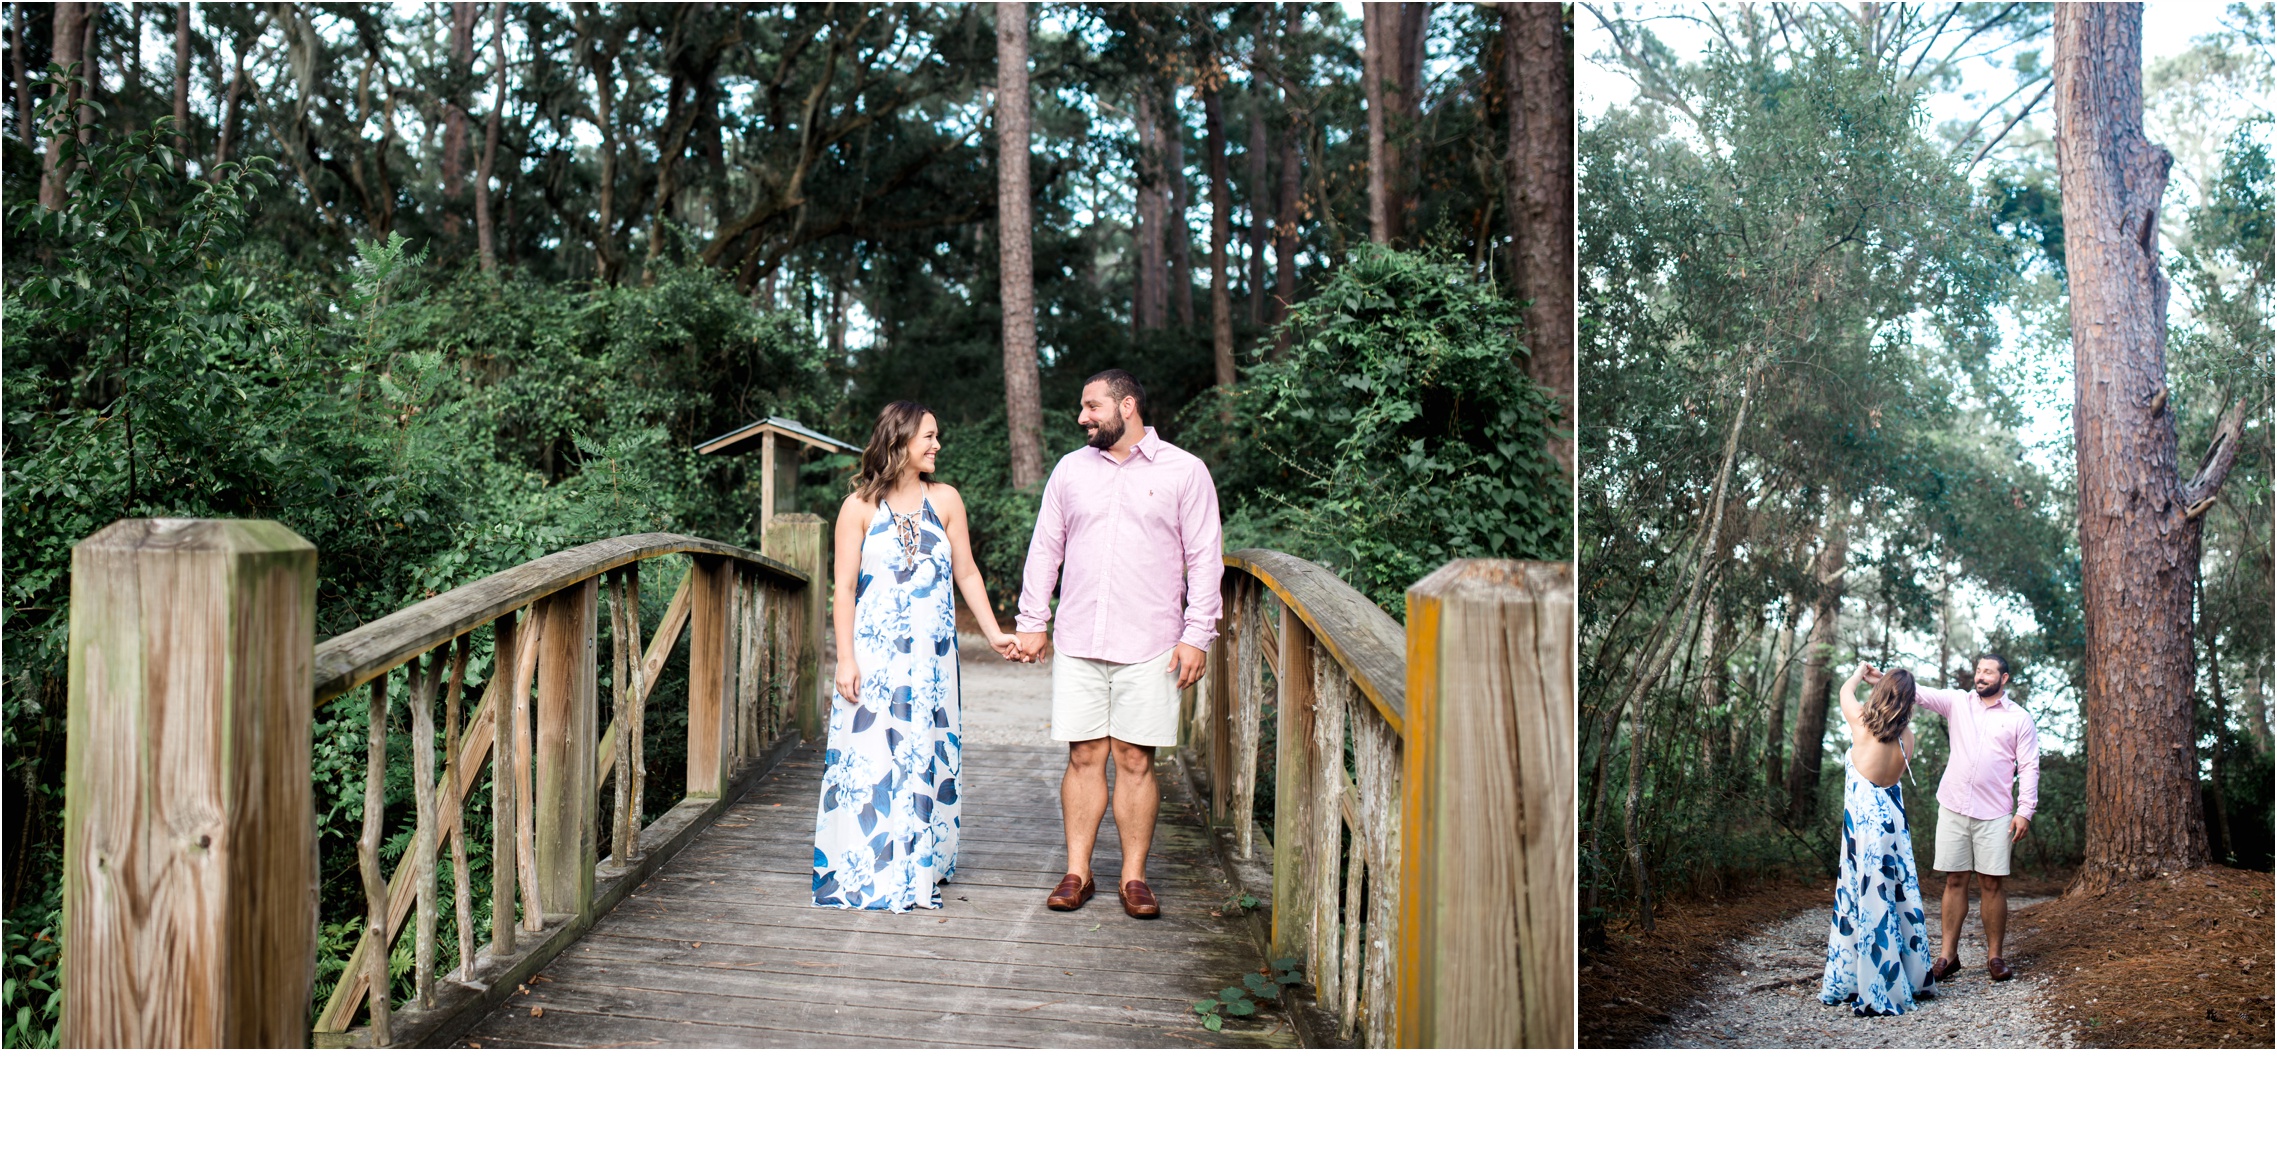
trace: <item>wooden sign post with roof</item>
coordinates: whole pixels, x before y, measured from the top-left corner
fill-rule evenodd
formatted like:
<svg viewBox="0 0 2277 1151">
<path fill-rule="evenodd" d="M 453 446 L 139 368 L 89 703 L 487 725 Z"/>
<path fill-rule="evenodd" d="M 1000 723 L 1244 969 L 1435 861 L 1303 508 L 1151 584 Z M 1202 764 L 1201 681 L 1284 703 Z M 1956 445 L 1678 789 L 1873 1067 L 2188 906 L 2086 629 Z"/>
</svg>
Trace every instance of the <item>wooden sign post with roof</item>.
<svg viewBox="0 0 2277 1151">
<path fill-rule="evenodd" d="M 843 451 L 859 453 L 859 448 L 816 431 L 796 421 L 780 417 L 768 417 L 697 445 L 699 454 L 742 455 L 755 447 L 761 452 L 761 532 L 760 551 L 765 552 L 768 526 L 775 520 L 778 496 L 795 507 L 797 453 L 809 447 L 833 454 Z M 777 438 L 792 440 L 791 455 L 778 454 Z"/>
</svg>

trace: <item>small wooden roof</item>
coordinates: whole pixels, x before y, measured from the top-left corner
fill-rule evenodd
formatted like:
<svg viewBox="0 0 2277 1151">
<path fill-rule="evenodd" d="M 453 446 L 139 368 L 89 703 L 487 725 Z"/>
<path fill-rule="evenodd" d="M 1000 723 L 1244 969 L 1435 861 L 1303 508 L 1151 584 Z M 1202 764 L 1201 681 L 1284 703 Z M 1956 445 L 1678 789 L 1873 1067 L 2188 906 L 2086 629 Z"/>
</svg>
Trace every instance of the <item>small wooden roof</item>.
<svg viewBox="0 0 2277 1151">
<path fill-rule="evenodd" d="M 762 434 L 769 431 L 830 453 L 861 451 L 856 446 L 822 434 L 794 420 L 778 417 L 769 417 L 697 445 L 696 450 L 701 454 L 741 454 L 758 447 Z"/>
</svg>

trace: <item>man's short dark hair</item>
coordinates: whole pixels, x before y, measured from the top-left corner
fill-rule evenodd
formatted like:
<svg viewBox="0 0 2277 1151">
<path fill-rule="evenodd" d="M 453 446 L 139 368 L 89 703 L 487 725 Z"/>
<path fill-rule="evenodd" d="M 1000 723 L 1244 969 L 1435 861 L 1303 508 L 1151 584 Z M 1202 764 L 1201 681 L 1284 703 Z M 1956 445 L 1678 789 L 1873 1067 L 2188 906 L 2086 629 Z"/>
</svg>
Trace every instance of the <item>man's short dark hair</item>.
<svg viewBox="0 0 2277 1151">
<path fill-rule="evenodd" d="M 1992 652 L 1983 652 L 1976 657 L 1977 662 L 1989 660 L 1997 663 L 2003 675 L 2012 675 L 2009 660 L 2003 655 Z"/>
<path fill-rule="evenodd" d="M 1093 374 L 1084 380 L 1084 388 L 1093 383 L 1103 383 L 1118 408 L 1122 398 L 1134 398 L 1143 424 L 1146 405 L 1146 391 L 1131 373 L 1121 368 L 1109 368 Z"/>
</svg>

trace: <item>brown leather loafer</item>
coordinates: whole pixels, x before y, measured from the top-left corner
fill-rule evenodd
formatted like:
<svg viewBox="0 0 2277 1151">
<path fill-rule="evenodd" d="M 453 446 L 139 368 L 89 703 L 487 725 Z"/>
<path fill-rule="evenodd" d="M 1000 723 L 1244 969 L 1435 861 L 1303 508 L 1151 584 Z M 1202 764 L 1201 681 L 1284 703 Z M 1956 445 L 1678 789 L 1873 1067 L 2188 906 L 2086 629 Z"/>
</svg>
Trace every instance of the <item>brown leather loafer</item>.
<svg viewBox="0 0 2277 1151">
<path fill-rule="evenodd" d="M 1146 883 L 1139 879 L 1124 882 L 1119 893 L 1123 907 L 1127 914 L 1135 918 L 1153 918 L 1159 916 L 1160 910 L 1158 901 Z"/>
<path fill-rule="evenodd" d="M 1095 881 L 1088 877 L 1080 877 L 1073 873 L 1067 873 L 1047 898 L 1047 907 L 1052 910 L 1071 911 L 1081 908 L 1095 893 Z"/>
<path fill-rule="evenodd" d="M 1999 956 L 1987 957 L 1985 965 L 1989 977 L 1994 981 L 2007 981 L 2013 977 L 2013 973 Z"/>
<path fill-rule="evenodd" d="M 1947 980 L 1962 970 L 1964 966 L 1956 957 L 1951 959 L 1940 957 L 1931 964 L 1930 976 L 1933 981 L 1941 982 Z"/>
</svg>

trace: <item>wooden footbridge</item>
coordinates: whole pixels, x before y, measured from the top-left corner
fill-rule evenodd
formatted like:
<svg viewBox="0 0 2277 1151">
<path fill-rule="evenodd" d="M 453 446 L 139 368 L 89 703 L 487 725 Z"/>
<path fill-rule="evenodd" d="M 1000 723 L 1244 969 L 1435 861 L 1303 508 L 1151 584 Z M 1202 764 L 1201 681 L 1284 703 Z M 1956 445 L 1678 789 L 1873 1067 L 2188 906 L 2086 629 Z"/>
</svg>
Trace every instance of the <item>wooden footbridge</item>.
<svg viewBox="0 0 2277 1151">
<path fill-rule="evenodd" d="M 1187 693 L 1181 751 L 1158 766 L 1165 800 L 1149 870 L 1164 916 L 1131 921 L 1108 890 L 1076 914 L 1042 907 L 1062 868 L 1057 787 L 1064 747 L 976 739 L 965 749 L 961 860 L 940 909 L 895 914 L 812 908 L 807 884 L 823 715 L 824 523 L 813 516 L 777 516 L 761 551 L 666 533 L 602 539 L 469 583 L 318 645 L 313 635 L 316 552 L 280 524 L 254 521 L 122 520 L 74 549 L 67 801 L 63 1043 L 70 1046 L 568 1047 L 921 1046 L 1568 1046 L 1572 1045 L 1572 590 L 1566 566 L 1458 560 L 1409 590 L 1407 629 L 1317 566 L 1268 550 L 1227 556 L 1227 616 L 1203 681 Z M 310 767 L 312 719 L 329 707 L 368 724 L 357 906 L 321 908 Z M 1278 960 L 1298 962 L 1305 982 L 1279 1006 L 1207 1031 L 1193 1005 Z M 686 729 L 667 772 L 649 773 L 648 703 L 684 672 Z M 311 1016 L 319 938 L 355 930 L 355 951 Z M 680 578 L 660 609 L 640 596 L 644 574 Z M 1273 782 L 1270 826 L 1250 817 L 1261 779 Z M 1117 849 L 1110 819 L 1097 855 L 1109 877 Z M 412 802 L 387 804 L 391 761 Z"/>
</svg>

